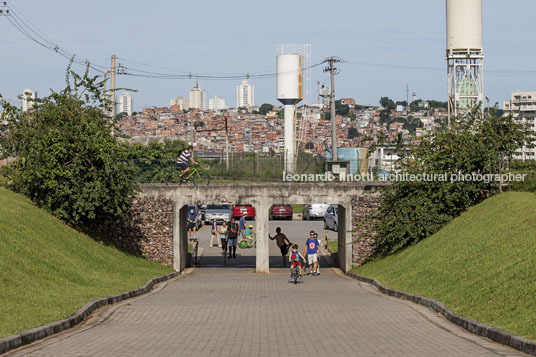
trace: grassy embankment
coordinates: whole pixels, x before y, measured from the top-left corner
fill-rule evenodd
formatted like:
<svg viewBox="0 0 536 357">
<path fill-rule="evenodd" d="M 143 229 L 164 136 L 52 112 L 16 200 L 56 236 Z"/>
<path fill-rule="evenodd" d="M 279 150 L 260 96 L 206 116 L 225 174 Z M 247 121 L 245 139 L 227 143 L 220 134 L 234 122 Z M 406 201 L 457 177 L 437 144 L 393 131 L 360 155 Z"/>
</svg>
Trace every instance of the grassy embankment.
<svg viewBox="0 0 536 357">
<path fill-rule="evenodd" d="M 169 273 L 171 269 L 143 259 L 129 255 L 112 247 L 99 243 L 72 229 L 43 210 L 36 207 L 25 197 L 0 187 L 0 338 L 18 332 L 69 316 L 90 300 L 115 294 L 143 286 L 151 278 Z"/>
<path fill-rule="evenodd" d="M 536 194 L 523 192 L 509 192 L 491 198 L 470 209 L 431 237 L 399 253 L 354 269 L 354 273 L 378 279 L 384 286 L 440 300 L 457 313 L 467 317 L 531 339 L 536 339 L 536 306 L 534 299 L 536 288 Z"/>
</svg>

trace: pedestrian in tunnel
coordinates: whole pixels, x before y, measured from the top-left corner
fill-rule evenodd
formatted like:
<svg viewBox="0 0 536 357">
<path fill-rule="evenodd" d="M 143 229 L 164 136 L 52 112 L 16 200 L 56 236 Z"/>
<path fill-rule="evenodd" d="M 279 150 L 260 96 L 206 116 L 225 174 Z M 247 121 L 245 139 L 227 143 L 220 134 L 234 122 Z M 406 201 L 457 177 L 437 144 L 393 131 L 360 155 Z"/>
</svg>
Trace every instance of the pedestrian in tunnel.
<svg viewBox="0 0 536 357">
<path fill-rule="evenodd" d="M 243 212 L 242 216 L 241 216 L 239 221 L 240 227 L 240 229 L 242 233 L 242 238 L 245 238 L 246 224 L 246 220 L 247 212 Z"/>
<path fill-rule="evenodd" d="M 217 222 L 218 221 L 214 218 L 212 221 L 211 226 L 211 236 L 210 243 L 209 247 L 212 248 L 213 246 L 213 240 L 215 239 L 217 244 L 221 249 L 221 243 L 218 237 Z"/>
<path fill-rule="evenodd" d="M 240 228 L 239 224 L 237 224 L 235 219 L 236 218 L 232 217 L 228 228 L 228 239 L 229 253 L 228 258 L 236 258 L 237 240 L 240 233 Z"/>
<path fill-rule="evenodd" d="M 193 208 L 192 207 L 189 211 L 187 218 L 187 225 L 189 240 L 191 241 L 195 241 L 196 239 L 196 223 L 198 218 Z"/>
<path fill-rule="evenodd" d="M 223 222 L 219 232 L 221 245 L 220 246 L 222 249 L 222 254 L 227 254 L 228 238 L 227 240 L 228 229 L 227 224 L 224 220 Z"/>
<path fill-rule="evenodd" d="M 277 234 L 273 237 L 272 238 L 269 234 L 269 239 L 272 240 L 276 240 L 277 244 L 281 251 L 283 262 L 283 266 L 287 267 L 286 266 L 287 261 L 286 259 L 287 253 L 288 255 L 289 248 L 292 244 L 288 239 L 285 234 L 281 233 L 281 228 L 277 226 L 276 231 Z"/>
</svg>

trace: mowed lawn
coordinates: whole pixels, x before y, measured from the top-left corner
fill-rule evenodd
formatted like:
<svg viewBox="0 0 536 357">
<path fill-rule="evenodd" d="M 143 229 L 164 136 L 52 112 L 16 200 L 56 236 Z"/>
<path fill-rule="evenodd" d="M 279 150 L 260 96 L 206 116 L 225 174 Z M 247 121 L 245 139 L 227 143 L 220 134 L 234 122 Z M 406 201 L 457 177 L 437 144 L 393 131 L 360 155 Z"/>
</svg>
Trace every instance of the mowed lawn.
<svg viewBox="0 0 536 357">
<path fill-rule="evenodd" d="M 67 317 L 73 313 L 90 300 L 115 294 L 142 286 L 151 278 L 169 273 L 172 269 L 124 253 L 112 247 L 103 245 L 72 229 L 43 210 L 36 207 L 25 197 L 0 187 L 0 338 L 34 327 Z"/>
<path fill-rule="evenodd" d="M 509 192 L 493 197 L 470 209 L 431 237 L 399 253 L 354 269 L 353 272 L 365 276 L 377 278 L 384 286 L 440 300 L 457 313 L 470 318 L 531 339 L 536 339 L 536 195 L 531 193 Z"/>
</svg>

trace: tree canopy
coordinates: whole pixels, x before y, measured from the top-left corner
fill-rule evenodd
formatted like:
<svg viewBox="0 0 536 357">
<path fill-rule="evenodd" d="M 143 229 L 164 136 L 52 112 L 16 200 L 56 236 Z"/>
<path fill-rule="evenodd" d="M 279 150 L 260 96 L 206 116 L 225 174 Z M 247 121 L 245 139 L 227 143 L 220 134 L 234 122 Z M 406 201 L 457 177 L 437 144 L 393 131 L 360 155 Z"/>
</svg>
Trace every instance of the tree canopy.
<svg viewBox="0 0 536 357">
<path fill-rule="evenodd" d="M 87 223 L 101 216 L 120 218 L 129 210 L 131 197 L 135 191 L 132 168 L 128 165 L 126 148 L 119 143 L 113 134 L 114 130 L 113 121 L 106 113 L 108 104 L 103 99 L 103 82 L 89 75 L 87 69 L 83 76 L 72 71 L 68 66 L 65 89 L 59 92 L 52 91 L 50 95 L 35 100 L 32 109 L 24 113 L 0 97 L 0 104 L 4 109 L 1 119 L 8 122 L 1 136 L 2 157 L 15 157 L 9 173 L 12 188 L 25 194 L 40 206 L 45 208 L 58 217 L 76 225 Z"/>
<path fill-rule="evenodd" d="M 483 118 L 477 110 L 463 120 L 454 120 L 451 127 L 424 137 L 419 145 L 407 153 L 400 162 L 399 173 L 420 175 L 446 174 L 447 180 L 399 180 L 384 188 L 382 194 L 383 199 L 377 213 L 369 217 L 374 221 L 375 232 L 371 232 L 376 242 L 376 256 L 388 255 L 418 242 L 434 233 L 470 206 L 478 203 L 486 197 L 502 190 L 502 182 L 479 180 L 451 180 L 451 175 L 500 174 L 504 172 L 507 163 L 519 148 L 532 142 L 533 134 L 525 125 L 516 123 L 512 116 L 489 115 Z"/>
</svg>

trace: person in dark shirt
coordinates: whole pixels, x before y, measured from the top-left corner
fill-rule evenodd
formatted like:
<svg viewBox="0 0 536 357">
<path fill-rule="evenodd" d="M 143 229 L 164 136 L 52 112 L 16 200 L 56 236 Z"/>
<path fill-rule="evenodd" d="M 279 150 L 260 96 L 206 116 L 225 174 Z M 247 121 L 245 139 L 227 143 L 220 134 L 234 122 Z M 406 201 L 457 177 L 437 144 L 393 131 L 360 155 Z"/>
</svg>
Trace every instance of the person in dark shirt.
<svg viewBox="0 0 536 357">
<path fill-rule="evenodd" d="M 288 255 L 289 246 L 293 244 L 288 240 L 288 239 L 285 234 L 281 233 L 281 228 L 277 226 L 276 231 L 277 234 L 273 237 L 272 238 L 269 234 L 269 239 L 272 240 L 276 240 L 277 244 L 281 251 L 283 262 L 283 266 L 287 267 L 286 266 L 287 261 L 286 258 L 287 253 Z"/>
<path fill-rule="evenodd" d="M 232 217 L 228 227 L 228 241 L 229 253 L 228 258 L 236 258 L 237 239 L 240 233 L 240 227 L 238 223 L 236 223 L 236 221 L 234 217 Z"/>
<path fill-rule="evenodd" d="M 196 223 L 198 218 L 193 208 L 192 207 L 189 211 L 187 218 L 187 224 L 189 240 L 191 241 L 195 241 L 196 239 Z"/>
</svg>

